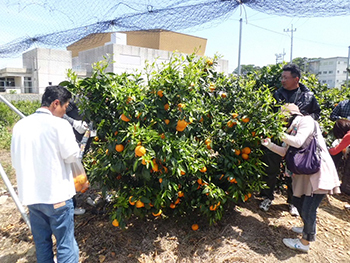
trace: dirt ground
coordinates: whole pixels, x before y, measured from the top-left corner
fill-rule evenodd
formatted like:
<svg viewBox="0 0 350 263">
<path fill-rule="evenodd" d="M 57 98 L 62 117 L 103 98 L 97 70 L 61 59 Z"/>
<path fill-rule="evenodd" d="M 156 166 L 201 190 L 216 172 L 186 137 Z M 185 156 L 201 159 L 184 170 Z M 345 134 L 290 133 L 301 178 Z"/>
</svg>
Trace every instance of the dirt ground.
<svg viewBox="0 0 350 263">
<path fill-rule="evenodd" d="M 293 217 L 288 213 L 285 196 L 277 193 L 272 208 L 267 212 L 260 211 L 258 206 L 261 199 L 254 196 L 247 202 L 228 209 L 223 218 L 217 225 L 209 226 L 206 219 L 191 215 L 187 217 L 163 220 L 157 219 L 131 219 L 126 231 L 113 227 L 103 206 L 95 208 L 87 204 L 85 200 L 89 196 L 96 197 L 96 190 L 90 190 L 86 193 L 78 195 L 78 205 L 87 209 L 86 214 L 75 217 L 75 226 L 76 237 L 80 250 L 80 262 L 88 263 L 101 262 L 143 262 L 188 262 L 192 263 L 199 262 L 270 262 L 350 262 L 350 210 L 344 209 L 344 205 L 350 202 L 350 196 L 342 194 L 325 198 L 318 211 L 317 228 L 317 241 L 312 243 L 308 253 L 297 252 L 286 248 L 282 242 L 283 237 L 298 237 L 289 229 L 295 225 L 300 225 L 300 218 Z M 2 180 L 0 180 L 0 263 L 12 263 L 35 262 L 35 247 L 30 233 Z M 14 186 L 15 182 L 8 152 L 0 150 L 0 161 Z M 199 231 L 192 231 L 190 227 L 194 223 L 199 224 Z"/>
</svg>

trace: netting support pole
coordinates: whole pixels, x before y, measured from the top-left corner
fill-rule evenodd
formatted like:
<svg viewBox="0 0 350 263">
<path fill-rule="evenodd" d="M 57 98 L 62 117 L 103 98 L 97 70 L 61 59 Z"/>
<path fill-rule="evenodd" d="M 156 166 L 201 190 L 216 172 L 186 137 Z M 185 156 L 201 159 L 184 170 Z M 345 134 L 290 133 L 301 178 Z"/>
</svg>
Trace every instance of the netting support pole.
<svg viewBox="0 0 350 263">
<path fill-rule="evenodd" d="M 0 162 L 0 172 L 1 176 L 13 199 L 17 207 L 21 214 L 23 219 L 27 225 L 30 231 L 31 231 L 31 227 L 30 224 L 29 219 L 26 212 L 19 199 L 13 187 L 4 170 Z M 23 118 L 26 116 L 21 112 L 13 105 L 2 96 L 0 94 L 0 99 L 22 118 Z"/>
<path fill-rule="evenodd" d="M 239 43 L 238 58 L 238 75 L 241 75 L 241 48 L 242 32 L 242 19 L 241 17 L 239 21 L 240 23 L 239 39 Z"/>
<path fill-rule="evenodd" d="M 349 85 L 348 82 L 348 78 L 350 69 L 349 65 L 350 57 L 350 45 L 348 48 L 348 57 L 347 61 L 346 76 L 346 80 L 345 84 L 346 82 L 346 87 L 350 86 Z"/>
<path fill-rule="evenodd" d="M 26 116 L 21 112 L 13 105 L 1 95 L 0 96 L 0 100 L 2 100 L 6 105 L 10 107 L 10 109 L 17 113 L 21 118 L 23 118 Z"/>
<path fill-rule="evenodd" d="M 30 231 L 31 231 L 31 228 L 30 224 L 29 219 L 26 212 L 19 199 L 14 189 L 5 172 L 0 162 L 0 170 L 1 176 L 11 195 L 17 207 L 21 214 L 23 219 L 27 225 Z"/>
</svg>

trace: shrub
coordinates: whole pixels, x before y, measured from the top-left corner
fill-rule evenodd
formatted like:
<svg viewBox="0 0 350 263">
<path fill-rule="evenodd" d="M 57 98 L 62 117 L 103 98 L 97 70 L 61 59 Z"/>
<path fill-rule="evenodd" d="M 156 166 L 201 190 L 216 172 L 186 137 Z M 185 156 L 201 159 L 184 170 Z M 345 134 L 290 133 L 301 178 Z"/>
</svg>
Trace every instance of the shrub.
<svg viewBox="0 0 350 263">
<path fill-rule="evenodd" d="M 96 64 L 91 77 L 79 80 L 74 72 L 70 72 L 70 81 L 61 83 L 82 98 L 79 106 L 87 119 L 94 120 L 97 128 L 97 134 L 90 153 L 85 159 L 85 164 L 90 174 L 90 181 L 101 184 L 104 190 L 114 193 L 112 219 L 117 219 L 120 227 L 125 227 L 126 219 L 133 215 L 141 217 L 159 215 L 163 217 L 197 212 L 208 217 L 211 223 L 221 219 L 225 204 L 247 201 L 253 192 L 263 187 L 260 142 L 260 136 L 278 136 L 282 131 L 282 121 L 271 122 L 271 118 L 278 120 L 279 115 L 272 110 L 274 102 L 270 90 L 263 86 L 258 88 L 251 79 L 238 79 L 232 76 L 228 77 L 215 71 L 216 60 L 191 56 L 173 56 L 169 63 L 164 64 L 158 69 L 155 64 L 147 65 L 142 79 L 142 74 L 118 74 L 104 72 L 108 64 L 103 61 Z M 141 154 L 138 148 L 135 155 L 135 149 L 140 146 L 145 147 Z M 116 145 L 123 145 L 123 150 L 117 150 Z"/>
</svg>

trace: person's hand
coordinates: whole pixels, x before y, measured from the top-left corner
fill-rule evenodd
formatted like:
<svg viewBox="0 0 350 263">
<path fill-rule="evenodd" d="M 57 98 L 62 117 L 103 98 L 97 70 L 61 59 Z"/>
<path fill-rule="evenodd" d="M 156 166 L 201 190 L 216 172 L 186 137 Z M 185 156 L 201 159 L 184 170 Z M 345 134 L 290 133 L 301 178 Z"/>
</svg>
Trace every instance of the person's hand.
<svg viewBox="0 0 350 263">
<path fill-rule="evenodd" d="M 270 149 L 272 145 L 271 140 L 270 138 L 266 138 L 261 140 L 261 144 L 269 149 Z"/>
<path fill-rule="evenodd" d="M 86 122 L 85 121 L 81 121 L 75 120 L 73 122 L 73 127 L 78 133 L 83 134 L 88 130 L 88 126 Z"/>
</svg>

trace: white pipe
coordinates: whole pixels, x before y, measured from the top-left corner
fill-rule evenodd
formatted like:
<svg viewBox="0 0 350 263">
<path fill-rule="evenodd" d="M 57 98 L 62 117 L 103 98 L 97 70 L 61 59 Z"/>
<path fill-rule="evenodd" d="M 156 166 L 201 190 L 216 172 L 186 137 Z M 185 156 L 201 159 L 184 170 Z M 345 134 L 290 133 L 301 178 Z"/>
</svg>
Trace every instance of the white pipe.
<svg viewBox="0 0 350 263">
<path fill-rule="evenodd" d="M 23 118 L 26 116 L 21 112 L 12 104 L 1 95 L 0 96 L 0 100 L 1 100 L 11 108 L 11 110 L 12 110 L 18 114 L 21 118 Z"/>
<path fill-rule="evenodd" d="M 18 197 L 14 189 L 5 172 L 0 162 L 0 172 L 4 182 L 8 189 L 13 199 L 25 222 L 28 225 L 29 229 L 30 231 L 31 229 L 31 228 L 29 220 L 27 214 Z"/>
<path fill-rule="evenodd" d="M 2 166 L 0 162 L 0 170 L 1 176 L 11 195 L 13 199 L 25 222 L 28 226 L 28 227 L 31 232 L 31 228 L 29 220 L 27 214 L 24 209 L 24 208 L 19 200 L 18 196 L 17 195 Z M 26 116 L 21 112 L 13 105 L 2 96 L 0 94 L 0 100 L 1 100 L 6 104 L 15 112 L 22 118 L 23 118 Z"/>
</svg>

